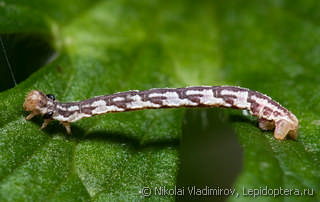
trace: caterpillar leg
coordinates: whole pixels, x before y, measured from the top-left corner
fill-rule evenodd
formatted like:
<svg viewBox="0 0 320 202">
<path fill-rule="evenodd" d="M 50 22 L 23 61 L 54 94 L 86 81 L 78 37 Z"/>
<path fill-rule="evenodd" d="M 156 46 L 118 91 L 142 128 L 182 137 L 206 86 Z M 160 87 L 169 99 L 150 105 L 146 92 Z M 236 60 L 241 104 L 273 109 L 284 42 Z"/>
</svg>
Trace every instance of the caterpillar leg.
<svg viewBox="0 0 320 202">
<path fill-rule="evenodd" d="M 291 138 L 294 140 L 296 139 L 298 135 L 298 131 L 297 130 L 295 131 L 290 131 L 288 134 L 290 137 Z"/>
<path fill-rule="evenodd" d="M 69 122 L 61 122 L 61 123 L 65 128 L 68 134 L 71 134 L 71 127 Z"/>
<path fill-rule="evenodd" d="M 258 120 L 259 126 L 259 128 L 263 130 L 271 130 L 275 128 L 275 125 L 273 121 L 271 121 L 264 119 L 260 119 Z"/>
<path fill-rule="evenodd" d="M 274 133 L 274 137 L 279 140 L 284 140 L 286 136 L 290 130 L 291 124 L 284 120 L 282 120 L 276 123 L 276 127 Z"/>
<path fill-rule="evenodd" d="M 53 119 L 45 119 L 40 129 L 38 130 L 41 130 L 45 128 L 46 126 L 47 128 L 48 123 Z"/>
<path fill-rule="evenodd" d="M 33 111 L 24 119 L 29 120 L 33 118 L 33 117 L 38 115 L 41 114 L 35 111 Z"/>
</svg>

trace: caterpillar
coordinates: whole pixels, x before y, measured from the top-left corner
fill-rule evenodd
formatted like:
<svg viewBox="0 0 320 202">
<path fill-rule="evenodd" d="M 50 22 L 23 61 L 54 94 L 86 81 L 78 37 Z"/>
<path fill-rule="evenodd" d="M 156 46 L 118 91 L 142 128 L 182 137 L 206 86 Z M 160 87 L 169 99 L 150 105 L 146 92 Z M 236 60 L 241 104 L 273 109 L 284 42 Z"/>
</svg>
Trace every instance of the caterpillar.
<svg viewBox="0 0 320 202">
<path fill-rule="evenodd" d="M 159 88 L 142 91 L 135 90 L 108 95 L 95 97 L 81 101 L 64 103 L 59 102 L 52 94 L 46 94 L 37 90 L 33 90 L 28 93 L 23 105 L 25 110 L 31 112 L 25 119 L 29 120 L 42 113 L 44 120 L 40 130 L 46 127 L 51 120 L 59 120 L 64 126 L 68 134 L 72 133 L 70 123 L 80 119 L 102 114 L 147 109 L 171 108 L 184 107 L 220 107 L 241 109 L 245 109 L 249 111 L 251 115 L 258 117 L 258 126 L 263 130 L 270 130 L 274 129 L 274 137 L 280 140 L 284 140 L 288 134 L 293 139 L 297 139 L 298 124 L 298 120 L 294 114 L 269 97 L 259 92 L 240 87 L 230 86 L 194 86 L 183 88 Z"/>
</svg>

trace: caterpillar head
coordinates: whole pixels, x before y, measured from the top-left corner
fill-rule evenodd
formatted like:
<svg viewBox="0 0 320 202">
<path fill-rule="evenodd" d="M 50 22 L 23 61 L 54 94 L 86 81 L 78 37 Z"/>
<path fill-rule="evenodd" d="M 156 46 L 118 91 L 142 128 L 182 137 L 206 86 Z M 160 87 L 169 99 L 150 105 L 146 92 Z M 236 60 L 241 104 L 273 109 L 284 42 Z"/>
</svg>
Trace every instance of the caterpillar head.
<svg viewBox="0 0 320 202">
<path fill-rule="evenodd" d="M 31 111 L 31 112 L 26 118 L 26 120 L 30 120 L 32 118 L 37 115 L 42 114 L 45 120 L 42 125 L 40 129 L 40 130 L 46 127 L 51 120 L 54 113 L 55 112 L 51 109 L 54 108 L 55 102 L 55 97 L 51 94 L 47 94 L 46 96 L 43 92 L 36 90 L 31 90 L 27 95 L 24 103 L 23 106 L 26 111 Z M 65 124 L 65 126 L 69 134 L 71 132 L 69 124 Z"/>
<path fill-rule="evenodd" d="M 47 104 L 47 97 L 43 92 L 36 90 L 31 90 L 27 95 L 24 103 L 23 106 L 26 111 L 29 111 L 34 112 L 38 114 L 40 113 L 40 109 L 46 106 Z"/>
</svg>

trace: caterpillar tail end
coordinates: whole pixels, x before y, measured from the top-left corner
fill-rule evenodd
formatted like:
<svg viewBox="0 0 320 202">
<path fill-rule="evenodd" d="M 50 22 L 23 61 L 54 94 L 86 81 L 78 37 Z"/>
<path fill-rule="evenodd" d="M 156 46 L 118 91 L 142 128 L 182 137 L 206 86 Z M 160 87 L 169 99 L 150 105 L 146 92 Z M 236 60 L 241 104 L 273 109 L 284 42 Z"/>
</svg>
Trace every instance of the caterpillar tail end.
<svg viewBox="0 0 320 202">
<path fill-rule="evenodd" d="M 275 125 L 274 137 L 279 140 L 283 140 L 285 139 L 288 134 L 290 138 L 294 140 L 297 138 L 298 130 L 298 122 L 297 120 L 292 122 L 290 122 L 286 120 L 281 120 L 275 124 L 276 126 Z"/>
</svg>

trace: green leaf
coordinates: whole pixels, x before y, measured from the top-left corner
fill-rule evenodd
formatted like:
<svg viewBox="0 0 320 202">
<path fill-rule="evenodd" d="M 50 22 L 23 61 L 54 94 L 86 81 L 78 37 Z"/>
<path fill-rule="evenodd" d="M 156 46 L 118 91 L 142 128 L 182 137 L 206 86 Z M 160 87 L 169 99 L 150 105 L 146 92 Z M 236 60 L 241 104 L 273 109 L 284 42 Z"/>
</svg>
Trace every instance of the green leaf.
<svg viewBox="0 0 320 202">
<path fill-rule="evenodd" d="M 152 88 L 179 87 L 194 85 L 237 85 L 260 91 L 270 96 L 294 113 L 300 121 L 298 140 L 277 141 L 271 132 L 263 132 L 257 126 L 254 118 L 244 116 L 238 110 L 224 110 L 235 132 L 244 151 L 243 167 L 234 184 L 240 196 L 229 196 L 230 201 L 266 200 L 283 201 L 319 201 L 320 167 L 319 158 L 320 151 L 319 124 L 320 104 L 318 67 L 320 63 L 319 55 L 320 31 L 318 25 L 320 4 L 315 0 L 297 2 L 287 1 L 185 1 L 181 0 L 167 1 L 116 0 L 104 1 L 58 1 L 45 0 L 40 3 L 34 0 L 24 1 L 7 0 L 0 2 L 0 31 L 8 48 L 13 38 L 18 40 L 31 40 L 20 50 L 28 50 L 28 46 L 35 47 L 44 42 L 57 52 L 57 56 L 44 54 L 37 58 L 34 51 L 25 51 L 24 58 L 30 58 L 31 63 L 42 67 L 35 71 L 34 65 L 13 65 L 15 73 L 22 74 L 19 85 L 0 93 L 0 199 L 4 201 L 92 201 L 174 200 L 176 196 L 162 196 L 154 194 L 146 198 L 139 192 L 144 187 L 174 187 L 177 183 L 177 176 L 184 177 L 178 170 L 184 170 L 180 166 L 180 153 L 185 154 L 188 149 L 182 140 L 187 132 L 183 128 L 192 128 L 189 114 L 183 124 L 185 109 L 147 110 L 103 115 L 81 120 L 72 125 L 72 135 L 68 136 L 61 125 L 55 121 L 45 129 L 39 132 L 43 119 L 38 117 L 30 121 L 24 119 L 27 115 L 22 106 L 27 93 L 34 89 L 53 94 L 62 102 L 81 100 L 95 96 L 136 89 L 143 90 Z M 265 188 L 274 189 L 312 189 L 315 196 L 259 196 L 255 198 L 243 195 L 243 190 Z M 15 64 L 21 57 L 8 49 L 10 63 Z M 197 118 L 213 109 L 207 109 L 194 112 Z M 213 128 L 204 123 L 199 133 Z M 217 120 L 210 116 L 202 121 L 209 123 Z M 196 131 L 193 139 L 202 138 Z M 8 68 L 7 64 L 1 61 L 1 67 Z M 205 159 L 214 162 L 220 163 L 215 159 Z M 45 57 L 47 65 L 41 65 Z"/>
</svg>

